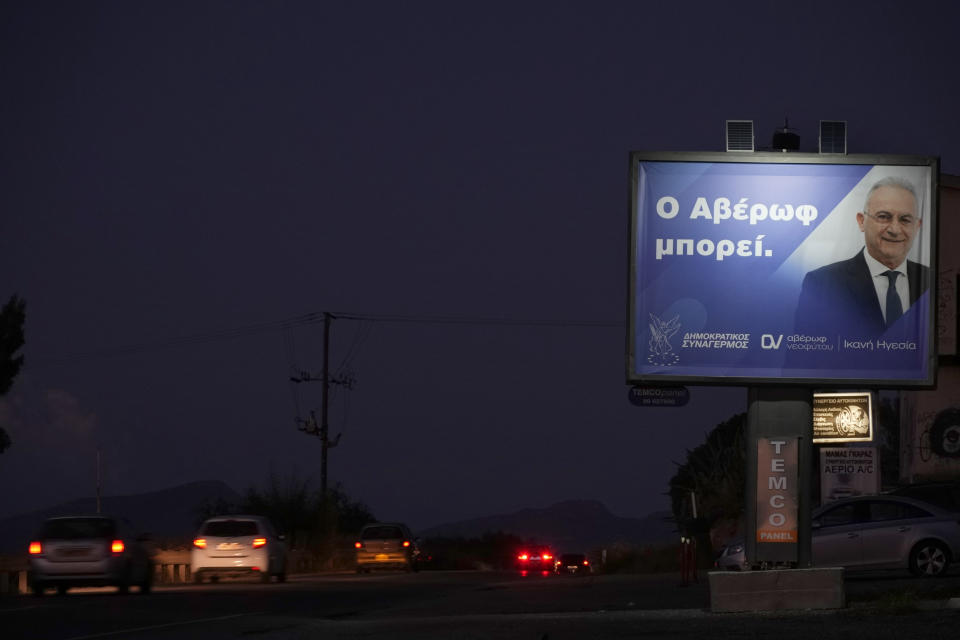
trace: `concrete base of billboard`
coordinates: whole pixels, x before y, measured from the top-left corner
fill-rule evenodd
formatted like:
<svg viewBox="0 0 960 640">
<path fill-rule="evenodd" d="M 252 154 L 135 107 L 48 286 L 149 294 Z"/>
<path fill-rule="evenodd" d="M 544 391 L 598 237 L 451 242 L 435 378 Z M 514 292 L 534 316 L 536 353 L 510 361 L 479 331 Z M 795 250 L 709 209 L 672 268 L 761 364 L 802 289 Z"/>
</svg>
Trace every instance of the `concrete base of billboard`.
<svg viewBox="0 0 960 640">
<path fill-rule="evenodd" d="M 845 595 L 842 568 L 817 568 L 813 569 L 793 569 L 734 572 L 712 572 L 708 574 L 710 591 L 711 611 L 718 612 L 766 611 L 808 609 L 835 609 L 845 607 Z"/>
</svg>

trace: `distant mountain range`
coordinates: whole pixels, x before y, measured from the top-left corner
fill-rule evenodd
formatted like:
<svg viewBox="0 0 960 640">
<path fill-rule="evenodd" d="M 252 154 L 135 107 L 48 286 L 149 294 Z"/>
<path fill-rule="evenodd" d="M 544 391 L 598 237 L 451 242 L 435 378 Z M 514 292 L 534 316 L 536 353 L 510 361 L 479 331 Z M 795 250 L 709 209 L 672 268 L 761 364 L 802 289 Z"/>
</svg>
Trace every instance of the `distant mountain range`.
<svg viewBox="0 0 960 640">
<path fill-rule="evenodd" d="M 536 543 L 549 545 L 560 551 L 586 551 L 611 545 L 618 542 L 637 544 L 658 544 L 676 541 L 678 535 L 669 511 L 656 512 L 642 518 L 626 518 L 613 515 L 601 502 L 593 500 L 570 500 L 539 509 L 528 508 L 511 513 L 472 519 L 436 526 L 419 532 L 420 538 L 449 537 L 476 538 L 488 532 L 509 533 Z"/>
<path fill-rule="evenodd" d="M 477 538 L 486 533 L 502 532 L 543 544 L 548 544 L 559 550 L 591 550 L 622 541 L 634 544 L 656 544 L 675 541 L 677 535 L 668 511 L 657 512 L 642 518 L 624 518 L 613 515 L 601 502 L 593 500 L 570 500 L 539 509 L 529 508 L 510 513 L 477 518 L 435 526 L 417 533 L 420 538 L 449 537 Z M 105 497 L 101 499 L 101 512 L 124 516 L 159 542 L 165 540 L 186 541 L 193 535 L 202 518 L 202 507 L 206 504 L 239 504 L 242 497 L 227 485 L 218 481 L 198 481 L 158 491 L 134 495 Z M 0 554 L 15 555 L 21 554 L 45 518 L 61 515 L 89 514 L 96 512 L 96 498 L 86 498 L 0 520 Z"/>
<path fill-rule="evenodd" d="M 150 533 L 153 538 L 159 541 L 165 539 L 186 539 L 193 535 L 202 518 L 201 510 L 204 504 L 216 504 L 219 500 L 229 504 L 239 504 L 241 497 L 225 483 L 218 481 L 198 481 L 162 490 L 135 495 L 102 497 L 101 502 L 101 513 L 121 515 L 129 519 L 140 530 Z M 39 526 L 47 517 L 96 513 L 96 497 L 75 500 L 52 507 L 6 518 L 0 520 L 0 554 L 16 554 L 26 549 L 31 536 L 35 535 Z"/>
</svg>

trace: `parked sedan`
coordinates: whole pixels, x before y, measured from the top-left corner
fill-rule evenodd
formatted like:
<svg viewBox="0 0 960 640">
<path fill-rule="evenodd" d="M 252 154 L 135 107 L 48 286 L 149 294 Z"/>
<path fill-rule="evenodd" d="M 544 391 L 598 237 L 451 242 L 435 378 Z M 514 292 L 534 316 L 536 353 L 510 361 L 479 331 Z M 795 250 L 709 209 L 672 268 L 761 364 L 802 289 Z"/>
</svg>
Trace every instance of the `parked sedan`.
<svg viewBox="0 0 960 640">
<path fill-rule="evenodd" d="M 139 586 L 139 593 L 145 594 L 151 591 L 154 569 L 150 552 L 146 545 L 147 537 L 138 533 L 126 519 L 101 515 L 52 517 L 44 522 L 39 533 L 29 544 L 30 588 L 35 595 L 41 596 L 47 588 L 55 588 L 61 596 L 71 587 L 92 586 L 116 586 L 121 593 L 126 593 L 131 585 Z"/>
<path fill-rule="evenodd" d="M 960 515 L 928 503 L 906 497 L 883 495 L 879 496 L 864 496 L 834 502 L 820 508 L 813 516 L 813 556 L 815 564 L 821 566 L 843 566 L 853 568 L 906 568 L 916 576 L 937 576 L 945 574 L 952 560 L 960 557 Z"/>
<path fill-rule="evenodd" d="M 841 566 L 850 569 L 906 569 L 916 576 L 941 576 L 947 572 L 951 563 L 960 559 L 960 514 L 931 504 L 901 496 L 877 495 L 843 499 L 825 504 L 814 511 L 812 519 L 812 547 L 813 565 L 822 567 Z M 717 567 L 723 570 L 735 570 L 746 566 L 742 541 L 736 541 L 724 549 L 717 561 Z"/>
<path fill-rule="evenodd" d="M 283 536 L 277 534 L 271 522 L 265 517 L 253 515 L 230 515 L 211 518 L 203 523 L 193 542 L 191 553 L 191 574 L 195 582 L 200 583 L 205 578 L 215 581 L 222 577 L 257 576 L 264 582 L 268 582 L 274 576 L 279 583 L 286 580 L 287 559 L 286 546 Z"/>
</svg>

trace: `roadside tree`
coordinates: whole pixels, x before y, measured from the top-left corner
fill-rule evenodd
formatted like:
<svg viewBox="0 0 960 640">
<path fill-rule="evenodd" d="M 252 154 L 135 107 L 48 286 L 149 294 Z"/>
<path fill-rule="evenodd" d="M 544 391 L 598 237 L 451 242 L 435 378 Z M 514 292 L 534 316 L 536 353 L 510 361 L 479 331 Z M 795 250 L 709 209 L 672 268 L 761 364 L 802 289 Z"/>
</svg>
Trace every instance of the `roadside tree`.
<svg viewBox="0 0 960 640">
<path fill-rule="evenodd" d="M 16 377 L 24 364 L 24 356 L 18 352 L 24 344 L 25 300 L 14 294 L 0 310 L 0 396 L 4 395 L 10 390 Z M 0 454 L 12 445 L 12 440 L 4 428 L 0 424 Z"/>
</svg>

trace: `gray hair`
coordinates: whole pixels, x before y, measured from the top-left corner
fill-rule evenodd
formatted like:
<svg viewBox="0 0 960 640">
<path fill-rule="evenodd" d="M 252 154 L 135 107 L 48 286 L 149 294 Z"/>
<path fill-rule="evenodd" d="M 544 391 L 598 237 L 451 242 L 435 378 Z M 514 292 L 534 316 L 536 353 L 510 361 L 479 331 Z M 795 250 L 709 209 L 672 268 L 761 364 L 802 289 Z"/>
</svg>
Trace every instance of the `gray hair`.
<svg viewBox="0 0 960 640">
<path fill-rule="evenodd" d="M 882 187 L 893 187 L 902 189 L 908 191 L 914 198 L 919 206 L 919 198 L 917 194 L 915 186 L 908 179 L 898 176 L 888 176 L 878 181 L 871 187 L 866 196 L 863 207 L 862 212 L 866 214 L 868 210 L 869 201 L 875 191 Z M 920 217 L 920 212 L 918 211 L 916 216 Z"/>
</svg>

